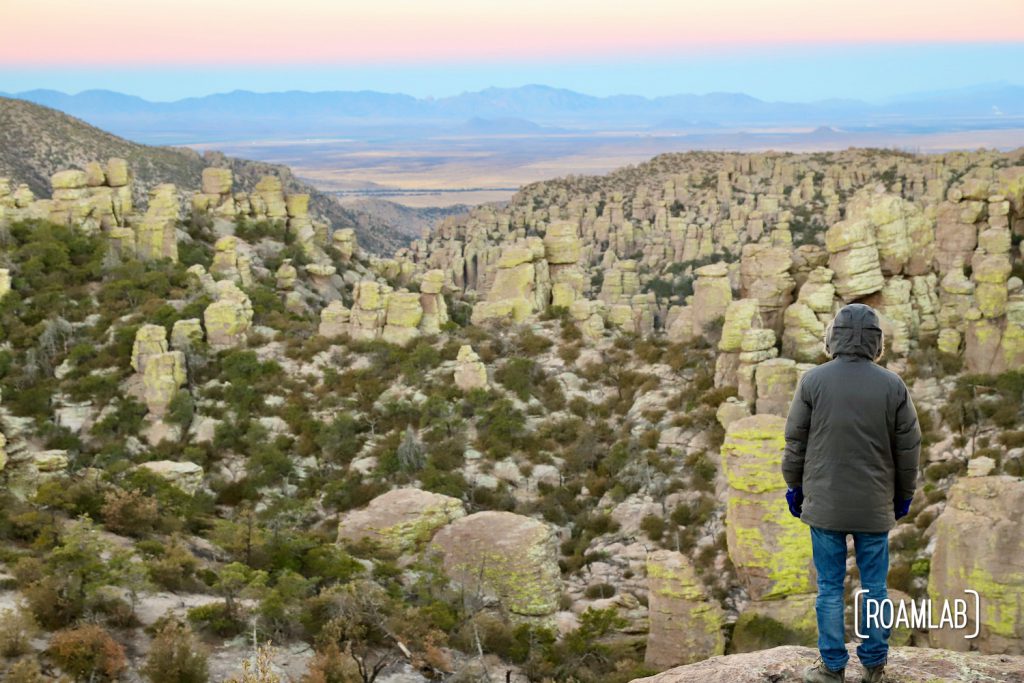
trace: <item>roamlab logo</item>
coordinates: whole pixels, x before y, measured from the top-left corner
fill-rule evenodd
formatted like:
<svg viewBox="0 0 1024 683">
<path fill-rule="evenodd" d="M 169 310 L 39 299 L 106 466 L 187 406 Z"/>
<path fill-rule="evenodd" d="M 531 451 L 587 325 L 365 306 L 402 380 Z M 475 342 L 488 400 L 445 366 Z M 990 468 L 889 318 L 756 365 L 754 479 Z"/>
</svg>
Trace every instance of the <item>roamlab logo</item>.
<svg viewBox="0 0 1024 683">
<path fill-rule="evenodd" d="M 937 630 L 941 629 L 966 630 L 973 619 L 974 627 L 973 631 L 963 636 L 966 640 L 975 639 L 980 633 L 980 595 L 976 590 L 965 589 L 964 594 L 970 598 L 945 599 L 938 603 L 927 598 L 919 602 L 905 601 L 895 604 L 889 599 L 879 600 L 865 597 L 863 611 L 859 608 L 854 610 L 854 632 L 859 639 L 867 639 L 866 630 L 904 628 L 919 630 Z M 855 605 L 860 605 L 862 597 L 868 593 L 867 589 L 859 588 L 854 594 Z M 969 609 L 973 602 L 973 612 Z"/>
</svg>

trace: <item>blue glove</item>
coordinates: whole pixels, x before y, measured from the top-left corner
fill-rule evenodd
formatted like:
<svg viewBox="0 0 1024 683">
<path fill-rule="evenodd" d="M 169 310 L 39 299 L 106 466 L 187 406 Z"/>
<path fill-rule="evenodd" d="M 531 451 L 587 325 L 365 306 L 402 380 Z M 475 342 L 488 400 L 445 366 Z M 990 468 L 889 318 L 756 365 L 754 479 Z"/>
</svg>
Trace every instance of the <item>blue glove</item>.
<svg viewBox="0 0 1024 683">
<path fill-rule="evenodd" d="M 906 516 L 909 512 L 912 502 L 912 498 L 900 501 L 899 499 L 894 499 L 894 507 L 895 519 L 898 520 Z"/>
<path fill-rule="evenodd" d="M 803 496 L 802 487 L 793 488 L 787 489 L 786 498 L 790 512 L 793 517 L 800 518 L 802 511 Z"/>
</svg>

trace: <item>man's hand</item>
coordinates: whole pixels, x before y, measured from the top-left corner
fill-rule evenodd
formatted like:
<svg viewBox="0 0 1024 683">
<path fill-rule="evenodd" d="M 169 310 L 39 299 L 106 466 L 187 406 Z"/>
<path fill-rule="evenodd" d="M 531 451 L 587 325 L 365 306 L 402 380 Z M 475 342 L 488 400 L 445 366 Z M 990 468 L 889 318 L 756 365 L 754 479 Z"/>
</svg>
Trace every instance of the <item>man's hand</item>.
<svg viewBox="0 0 1024 683">
<path fill-rule="evenodd" d="M 898 498 L 894 500 L 894 507 L 895 519 L 898 520 L 906 516 L 909 512 L 913 498 L 900 501 Z"/>
<path fill-rule="evenodd" d="M 786 498 L 790 512 L 793 517 L 800 518 L 802 511 L 803 496 L 802 487 L 793 488 L 787 489 Z"/>
</svg>

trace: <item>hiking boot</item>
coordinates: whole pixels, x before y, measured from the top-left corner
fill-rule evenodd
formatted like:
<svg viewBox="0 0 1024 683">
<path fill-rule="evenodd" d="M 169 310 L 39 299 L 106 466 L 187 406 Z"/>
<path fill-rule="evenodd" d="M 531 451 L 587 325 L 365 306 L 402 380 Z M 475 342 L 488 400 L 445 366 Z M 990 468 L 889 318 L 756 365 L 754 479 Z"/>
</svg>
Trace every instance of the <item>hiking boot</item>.
<svg viewBox="0 0 1024 683">
<path fill-rule="evenodd" d="M 883 683 L 888 680 L 885 676 L 885 662 L 884 662 L 874 667 L 864 667 L 865 672 L 861 683 Z"/>
<path fill-rule="evenodd" d="M 843 683 L 845 680 L 845 668 L 837 671 L 833 671 L 828 668 L 820 658 L 812 666 L 807 668 L 804 673 L 804 683 Z"/>
</svg>

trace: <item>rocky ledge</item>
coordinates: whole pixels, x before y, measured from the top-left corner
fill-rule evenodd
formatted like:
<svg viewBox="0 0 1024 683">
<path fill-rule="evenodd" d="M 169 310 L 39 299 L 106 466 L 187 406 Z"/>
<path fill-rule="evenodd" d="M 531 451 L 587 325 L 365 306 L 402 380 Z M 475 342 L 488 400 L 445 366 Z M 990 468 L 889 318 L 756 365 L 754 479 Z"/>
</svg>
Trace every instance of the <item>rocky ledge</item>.
<svg viewBox="0 0 1024 683">
<path fill-rule="evenodd" d="M 986 683 L 1024 683 L 1024 656 L 994 655 L 954 652 L 948 650 L 910 647 L 891 648 L 887 670 L 890 683 L 946 683 L 959 682 Z M 675 668 L 654 676 L 636 680 L 631 683 L 800 683 L 803 669 L 814 662 L 818 654 L 816 649 L 796 646 L 783 646 L 756 652 L 714 657 L 698 663 Z M 854 653 L 854 646 L 850 645 L 851 662 L 847 670 L 846 680 L 859 682 L 863 673 Z"/>
</svg>

